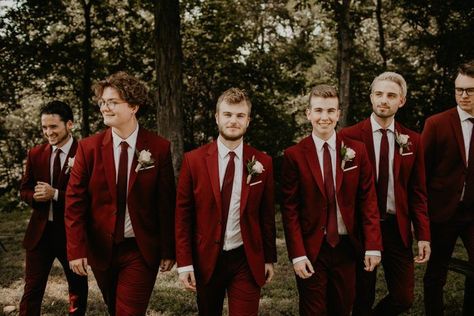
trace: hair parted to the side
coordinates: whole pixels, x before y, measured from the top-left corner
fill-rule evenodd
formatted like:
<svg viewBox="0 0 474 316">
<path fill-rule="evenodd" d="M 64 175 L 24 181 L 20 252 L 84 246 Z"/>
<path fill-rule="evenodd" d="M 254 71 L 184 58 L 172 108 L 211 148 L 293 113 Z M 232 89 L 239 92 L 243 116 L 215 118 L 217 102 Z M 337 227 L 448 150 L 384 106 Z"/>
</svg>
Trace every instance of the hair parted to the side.
<svg viewBox="0 0 474 316">
<path fill-rule="evenodd" d="M 462 64 L 458 67 L 458 69 L 456 77 L 460 74 L 465 76 L 472 77 L 474 78 L 474 60 L 471 60 L 467 62 Z"/>
<path fill-rule="evenodd" d="M 401 96 L 405 98 L 407 94 L 407 84 L 403 76 L 395 72 L 384 72 L 376 77 L 371 84 L 371 93 L 373 92 L 373 88 L 376 82 L 381 81 L 390 81 L 395 83 L 400 87 L 401 91 Z"/>
<path fill-rule="evenodd" d="M 313 87 L 311 90 L 308 101 L 308 108 L 312 107 L 311 106 L 311 100 L 313 97 L 328 98 L 339 98 L 337 90 L 334 86 L 329 85 L 325 84 L 321 84 Z"/>
<path fill-rule="evenodd" d="M 95 96 L 97 100 L 101 98 L 105 88 L 110 87 L 116 90 L 119 94 L 121 98 L 125 101 L 131 106 L 140 106 L 140 112 L 144 110 L 150 103 L 150 99 L 148 90 L 144 83 L 135 77 L 125 72 L 121 71 L 111 75 L 104 80 L 98 82 L 93 85 L 93 89 Z"/>
<path fill-rule="evenodd" d="M 216 106 L 216 113 L 220 112 L 219 111 L 220 105 L 224 102 L 228 103 L 229 104 L 237 104 L 242 102 L 245 101 L 248 106 L 249 110 L 249 114 L 250 116 L 252 104 L 245 90 L 233 87 L 223 92 L 218 99 Z"/>
<path fill-rule="evenodd" d="M 58 115 L 63 122 L 66 123 L 69 121 L 74 121 L 73 113 L 71 107 L 67 104 L 64 102 L 56 100 L 55 100 L 48 103 L 41 107 L 40 112 L 40 116 L 44 115 L 45 114 Z"/>
</svg>

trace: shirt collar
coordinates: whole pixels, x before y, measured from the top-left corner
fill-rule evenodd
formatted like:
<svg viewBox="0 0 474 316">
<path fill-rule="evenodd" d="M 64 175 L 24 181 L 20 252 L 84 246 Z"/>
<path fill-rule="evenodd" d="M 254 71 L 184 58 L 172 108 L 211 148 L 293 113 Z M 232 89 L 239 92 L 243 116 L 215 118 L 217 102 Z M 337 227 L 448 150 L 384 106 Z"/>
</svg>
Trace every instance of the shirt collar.
<svg viewBox="0 0 474 316">
<path fill-rule="evenodd" d="M 457 109 L 461 122 L 463 122 L 471 118 L 473 118 L 473 116 L 472 116 L 468 113 L 462 109 L 458 106 L 457 105 Z"/>
<path fill-rule="evenodd" d="M 233 150 L 231 150 L 227 147 L 225 146 L 220 137 L 218 137 L 217 142 L 218 151 L 219 155 L 220 158 L 223 159 L 227 156 L 230 151 L 233 151 L 236 155 L 236 157 L 240 160 L 242 160 L 243 152 L 243 141 Z"/>
<path fill-rule="evenodd" d="M 61 147 L 60 146 L 61 151 L 67 155 L 68 154 L 73 142 L 73 138 L 70 134 L 67 142 Z M 54 145 L 52 147 L 52 152 L 55 152 L 58 147 Z"/>
<path fill-rule="evenodd" d="M 113 147 L 115 148 L 119 147 L 121 142 L 124 141 L 128 143 L 129 147 L 135 150 L 136 146 L 137 139 L 139 127 L 138 123 L 136 127 L 136 128 L 130 135 L 127 139 L 123 139 L 114 132 L 112 128 Z"/>
<path fill-rule="evenodd" d="M 313 133 L 312 132 L 312 137 L 314 142 L 316 146 L 317 151 L 322 151 L 323 149 L 324 143 L 328 142 L 329 147 L 331 150 L 335 150 L 336 148 L 336 132 L 334 131 L 332 135 L 327 141 L 323 140 L 317 136 Z"/>
<path fill-rule="evenodd" d="M 375 115 L 373 112 L 370 117 L 370 120 L 372 128 L 372 132 L 374 133 L 384 128 L 380 126 L 380 125 L 375 119 Z M 391 123 L 388 127 L 387 130 L 392 131 L 390 132 L 395 133 L 395 119 L 393 119 Z"/>
</svg>

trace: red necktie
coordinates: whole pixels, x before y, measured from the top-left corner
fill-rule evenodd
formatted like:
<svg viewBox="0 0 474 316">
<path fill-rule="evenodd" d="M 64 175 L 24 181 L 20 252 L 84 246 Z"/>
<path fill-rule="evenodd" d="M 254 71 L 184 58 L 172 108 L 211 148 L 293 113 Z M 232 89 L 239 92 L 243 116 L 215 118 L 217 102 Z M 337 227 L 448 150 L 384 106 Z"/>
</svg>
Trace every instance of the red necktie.
<svg viewBox="0 0 474 316">
<path fill-rule="evenodd" d="M 62 152 L 60 148 L 57 148 L 56 151 L 55 157 L 53 163 L 53 172 L 52 183 L 52 187 L 57 189 L 58 187 L 59 178 L 61 170 L 61 166 L 60 157 L 61 152 Z"/>
<path fill-rule="evenodd" d="M 231 199 L 235 169 L 235 164 L 234 160 L 235 154 L 233 151 L 228 152 L 229 158 L 224 177 L 221 191 L 222 211 L 222 240 L 224 239 L 229 209 Z"/>
<path fill-rule="evenodd" d="M 328 143 L 325 143 L 323 147 L 324 149 L 323 158 L 324 178 L 325 190 L 327 201 L 327 227 L 326 238 L 328 243 L 334 248 L 339 242 L 339 238 L 337 220 L 337 211 L 336 204 L 335 191 L 331 158 Z"/>
<path fill-rule="evenodd" d="M 474 118 L 469 118 L 469 120 L 473 125 L 469 147 L 468 164 L 466 179 L 466 185 L 463 200 L 467 205 L 471 205 L 474 201 Z"/>
<path fill-rule="evenodd" d="M 117 185 L 117 215 L 116 220 L 114 240 L 116 244 L 117 244 L 123 241 L 124 237 L 125 209 L 126 210 L 127 187 L 128 163 L 128 142 L 122 141 L 120 145 L 121 149 L 119 164 L 118 172 Z"/>
<path fill-rule="evenodd" d="M 387 199 L 388 188 L 389 172 L 389 146 L 387 134 L 387 129 L 380 129 L 382 136 L 380 146 L 379 165 L 377 185 L 377 191 L 378 205 L 381 219 L 384 219 L 386 215 Z"/>
</svg>

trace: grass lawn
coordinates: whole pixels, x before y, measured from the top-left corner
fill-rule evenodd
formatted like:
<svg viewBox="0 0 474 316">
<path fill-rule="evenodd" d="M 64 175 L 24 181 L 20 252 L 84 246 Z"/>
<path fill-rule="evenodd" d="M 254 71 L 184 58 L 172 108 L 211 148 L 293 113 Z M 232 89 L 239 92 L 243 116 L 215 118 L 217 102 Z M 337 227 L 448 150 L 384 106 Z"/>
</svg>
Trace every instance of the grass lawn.
<svg viewBox="0 0 474 316">
<path fill-rule="evenodd" d="M 0 213 L 0 241 L 4 244 L 8 251 L 7 253 L 0 249 L 0 316 L 5 306 L 16 306 L 16 311 L 8 315 L 18 315 L 18 308 L 23 289 L 24 258 L 25 252 L 21 244 L 30 214 L 27 210 L 26 212 Z M 298 299 L 294 276 L 287 255 L 280 215 L 277 214 L 277 232 L 278 262 L 276 266 L 276 275 L 273 281 L 263 289 L 260 304 L 260 315 L 272 316 L 281 315 L 298 315 Z M 174 268 L 172 271 L 158 276 L 149 306 L 148 315 L 196 315 L 197 311 L 194 295 L 183 290 L 177 280 L 177 273 Z M 64 315 L 67 308 L 67 285 L 60 264 L 56 261 L 50 276 L 43 303 L 42 315 Z M 461 315 L 464 291 L 464 277 L 450 271 L 445 291 L 446 315 Z M 105 306 L 90 269 L 89 287 L 88 315 L 107 315 Z M 414 305 L 407 315 L 423 315 L 422 280 L 425 266 L 416 266 L 416 297 Z M 377 301 L 383 296 L 386 290 L 383 280 L 383 269 L 378 270 Z M 456 257 L 466 259 L 467 255 L 461 242 L 458 242 L 455 252 Z"/>
</svg>

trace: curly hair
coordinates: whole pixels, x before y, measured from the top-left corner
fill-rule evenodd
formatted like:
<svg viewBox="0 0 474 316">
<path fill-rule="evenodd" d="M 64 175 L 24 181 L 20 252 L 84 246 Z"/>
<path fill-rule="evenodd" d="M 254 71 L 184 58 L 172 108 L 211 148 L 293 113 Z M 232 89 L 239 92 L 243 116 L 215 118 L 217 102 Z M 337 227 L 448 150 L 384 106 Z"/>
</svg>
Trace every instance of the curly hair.
<svg viewBox="0 0 474 316">
<path fill-rule="evenodd" d="M 150 99 L 148 90 L 144 84 L 139 80 L 133 76 L 125 72 L 121 71 L 111 75 L 104 80 L 98 82 L 94 84 L 92 88 L 94 92 L 96 99 L 100 99 L 106 87 L 110 87 L 116 90 L 119 94 L 122 99 L 128 103 L 131 107 L 138 106 L 142 110 L 150 104 Z"/>
<path fill-rule="evenodd" d="M 229 104 L 237 104 L 242 102 L 245 101 L 249 109 L 249 113 L 248 114 L 250 115 L 252 105 L 250 100 L 245 90 L 237 88 L 230 88 L 222 93 L 218 99 L 216 106 L 216 112 L 219 112 L 220 105 L 224 102 L 228 103 Z"/>
</svg>

